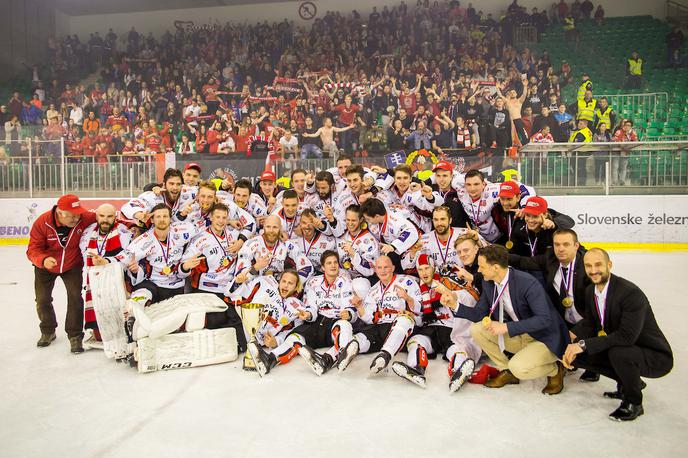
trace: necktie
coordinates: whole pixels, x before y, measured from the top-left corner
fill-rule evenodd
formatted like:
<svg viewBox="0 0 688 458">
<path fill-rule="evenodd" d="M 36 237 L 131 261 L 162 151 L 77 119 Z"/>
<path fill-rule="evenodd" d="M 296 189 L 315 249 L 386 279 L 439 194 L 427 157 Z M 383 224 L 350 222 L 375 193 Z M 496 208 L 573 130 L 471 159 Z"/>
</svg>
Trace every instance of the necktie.
<svg viewBox="0 0 688 458">
<path fill-rule="evenodd" d="M 562 267 L 562 275 L 560 285 L 559 295 L 562 300 L 566 298 L 567 296 L 567 288 L 565 282 L 565 280 L 568 274 L 568 268 L 566 267 Z"/>
</svg>

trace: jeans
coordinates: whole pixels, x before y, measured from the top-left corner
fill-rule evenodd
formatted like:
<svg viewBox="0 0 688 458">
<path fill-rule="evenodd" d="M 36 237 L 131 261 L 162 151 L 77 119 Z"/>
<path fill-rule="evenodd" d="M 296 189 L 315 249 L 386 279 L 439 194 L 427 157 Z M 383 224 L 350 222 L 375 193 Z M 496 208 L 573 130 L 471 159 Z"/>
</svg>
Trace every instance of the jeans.
<svg viewBox="0 0 688 458">
<path fill-rule="evenodd" d="M 323 156 L 322 150 L 315 144 L 304 144 L 301 148 L 300 152 L 301 160 L 315 157 L 318 158 L 322 158 Z"/>
<path fill-rule="evenodd" d="M 619 184 L 621 185 L 625 184 L 629 159 L 628 156 L 622 156 L 618 157 L 614 157 L 612 160 L 611 181 L 614 184 Z"/>
</svg>

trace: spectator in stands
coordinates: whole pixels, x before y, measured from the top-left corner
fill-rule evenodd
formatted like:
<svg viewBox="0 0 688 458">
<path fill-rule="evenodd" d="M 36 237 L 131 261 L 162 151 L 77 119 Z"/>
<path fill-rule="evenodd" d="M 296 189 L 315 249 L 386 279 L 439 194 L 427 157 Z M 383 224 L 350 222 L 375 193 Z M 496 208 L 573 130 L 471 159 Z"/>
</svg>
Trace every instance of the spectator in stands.
<svg viewBox="0 0 688 458">
<path fill-rule="evenodd" d="M 558 124 L 562 137 L 568 139 L 571 130 L 573 126 L 573 116 L 567 112 L 567 105 L 563 103 L 559 105 L 558 110 L 554 115 L 554 117 Z"/>
<path fill-rule="evenodd" d="M 585 20 L 590 20 L 592 11 L 594 7 L 591 1 L 589 0 L 584 0 L 581 4 L 580 6 L 581 18 Z"/>
<path fill-rule="evenodd" d="M 417 129 L 412 132 L 407 136 L 405 140 L 414 150 L 425 149 L 431 149 L 432 147 L 431 139 L 433 138 L 432 132 L 426 128 L 426 124 L 424 120 L 420 120 L 417 124 Z"/>
<path fill-rule="evenodd" d="M 15 91 L 10 99 L 7 104 L 7 108 L 11 116 L 15 116 L 19 119 L 21 116 L 23 108 L 23 103 L 21 98 L 20 93 Z"/>
<path fill-rule="evenodd" d="M 11 156 L 19 156 L 21 152 L 21 124 L 18 116 L 10 114 L 9 116 L 9 120 L 5 122 L 4 126 L 5 136 L 5 144 L 9 145 L 9 151 Z"/>
<path fill-rule="evenodd" d="M 554 139 L 550 131 L 550 127 L 547 125 L 543 125 L 541 129 L 536 134 L 531 137 L 531 142 L 536 143 L 553 143 Z"/>
<path fill-rule="evenodd" d="M 667 61 L 669 66 L 678 67 L 681 63 L 681 51 L 684 41 L 684 33 L 676 26 L 665 36 L 665 41 L 667 48 Z"/>
<path fill-rule="evenodd" d="M 609 160 L 610 155 L 605 151 L 601 151 L 594 153 L 594 175 L 596 184 L 603 184 L 605 180 L 605 165 Z M 602 143 L 611 142 L 611 135 L 609 130 L 605 121 L 603 121 L 598 123 L 595 135 L 594 133 L 592 142 L 597 142 Z"/>
<path fill-rule="evenodd" d="M 616 185 L 624 186 L 626 181 L 628 164 L 629 158 L 628 159 L 629 152 L 623 151 L 612 159 L 612 183 Z M 618 142 L 638 142 L 638 137 L 636 133 L 633 129 L 633 121 L 626 119 L 621 122 L 622 127 L 616 131 L 613 137 L 613 141 Z"/>
<path fill-rule="evenodd" d="M 569 167 L 570 173 L 575 171 L 576 183 L 577 186 L 585 186 L 587 183 L 587 161 L 591 154 L 588 153 L 576 151 L 573 157 L 574 161 L 573 168 Z M 577 129 L 573 130 L 569 137 L 569 143 L 588 143 L 592 141 L 592 132 L 588 126 L 588 121 L 584 119 L 579 119 L 577 122 Z"/>
<path fill-rule="evenodd" d="M 626 71 L 627 79 L 626 84 L 626 88 L 631 89 L 640 89 L 642 84 L 643 66 L 643 61 L 640 57 L 638 51 L 633 51 L 630 58 L 627 60 Z"/>
<path fill-rule="evenodd" d="M 598 5 L 594 15 L 595 22 L 597 26 L 599 26 L 603 25 L 604 20 L 605 16 L 605 12 L 602 6 L 603 5 Z"/>
</svg>

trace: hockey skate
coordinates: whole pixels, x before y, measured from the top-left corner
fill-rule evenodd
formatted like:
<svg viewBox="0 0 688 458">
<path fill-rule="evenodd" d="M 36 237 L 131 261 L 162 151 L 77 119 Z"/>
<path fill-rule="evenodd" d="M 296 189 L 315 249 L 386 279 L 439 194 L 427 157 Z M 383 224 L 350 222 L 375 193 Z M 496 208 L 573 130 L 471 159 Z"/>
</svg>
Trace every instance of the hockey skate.
<svg viewBox="0 0 688 458">
<path fill-rule="evenodd" d="M 376 355 L 371 364 L 370 369 L 371 375 L 377 374 L 381 372 L 382 370 L 386 369 L 391 359 L 391 355 L 387 351 L 383 350 Z"/>
<path fill-rule="evenodd" d="M 334 362 L 328 354 L 321 355 L 319 354 L 309 347 L 304 345 L 299 348 L 299 354 L 307 363 L 315 373 L 316 375 L 321 376 L 331 368 Z"/>
<path fill-rule="evenodd" d="M 84 336 L 82 344 L 85 350 L 96 349 L 103 350 L 104 346 L 102 341 L 98 341 L 93 330 L 91 329 L 84 329 Z"/>
<path fill-rule="evenodd" d="M 415 367 L 411 367 L 406 364 L 402 362 L 394 362 L 392 365 L 392 369 L 394 373 L 400 377 L 413 383 L 423 388 L 427 387 L 426 386 L 426 379 L 424 373 L 424 368 L 419 366 Z"/>
<path fill-rule="evenodd" d="M 450 380 L 449 385 L 449 390 L 451 394 L 459 390 L 461 387 L 471 376 L 475 367 L 475 362 L 471 359 L 466 359 L 453 373 Z"/>
<path fill-rule="evenodd" d="M 338 355 L 336 364 L 339 373 L 343 372 L 348 366 L 353 359 L 359 352 L 359 345 L 357 340 L 354 339 L 346 345 L 343 349 L 341 349 Z"/>
<path fill-rule="evenodd" d="M 254 340 L 247 345 L 247 350 L 250 354 L 256 366 L 256 370 L 260 377 L 267 375 L 273 367 L 277 366 L 277 360 L 273 355 L 268 353 Z"/>
</svg>

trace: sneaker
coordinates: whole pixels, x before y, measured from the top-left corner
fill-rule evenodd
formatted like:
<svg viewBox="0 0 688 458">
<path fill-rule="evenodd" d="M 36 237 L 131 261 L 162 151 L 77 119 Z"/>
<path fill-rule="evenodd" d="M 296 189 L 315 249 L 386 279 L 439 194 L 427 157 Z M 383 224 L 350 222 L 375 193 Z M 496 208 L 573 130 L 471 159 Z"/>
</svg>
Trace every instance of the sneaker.
<svg viewBox="0 0 688 458">
<path fill-rule="evenodd" d="M 415 367 L 411 367 L 406 364 L 402 362 L 396 362 L 392 363 L 392 371 L 397 375 L 402 378 L 411 382 L 420 387 L 425 388 L 426 386 L 426 379 L 424 374 L 424 370 L 421 366 Z"/>
<path fill-rule="evenodd" d="M 370 366 L 370 372 L 373 374 L 379 374 L 382 370 L 386 369 L 391 359 L 391 355 L 386 350 L 382 350 L 373 360 Z"/>
<path fill-rule="evenodd" d="M 475 362 L 471 359 L 466 359 L 453 373 L 450 380 L 449 385 L 449 390 L 451 394 L 459 390 L 463 385 L 471 376 L 475 367 Z"/>
<path fill-rule="evenodd" d="M 336 364 L 339 373 L 343 372 L 347 368 L 350 363 L 359 352 L 359 345 L 358 341 L 354 339 L 350 342 L 342 349 L 340 351 L 337 358 Z"/>
<path fill-rule="evenodd" d="M 69 338 L 70 346 L 70 350 L 72 354 L 76 354 L 83 353 L 84 349 L 82 343 L 82 337 L 71 337 Z"/>
<path fill-rule="evenodd" d="M 37 347 L 46 347 L 50 345 L 52 341 L 56 340 L 56 335 L 53 331 L 53 333 L 47 334 L 42 333 L 40 338 L 37 342 Z"/>
</svg>

